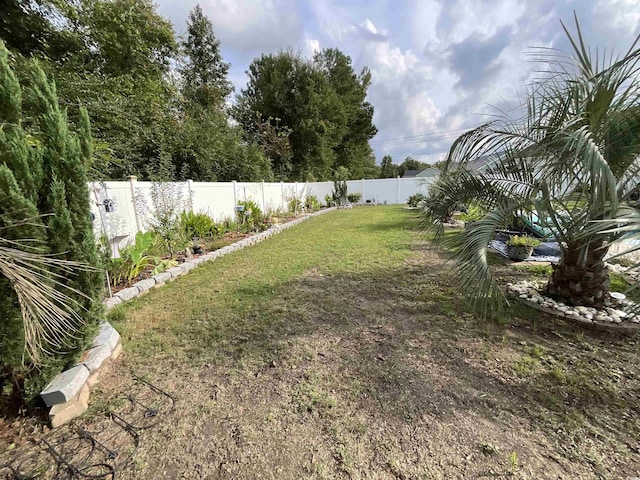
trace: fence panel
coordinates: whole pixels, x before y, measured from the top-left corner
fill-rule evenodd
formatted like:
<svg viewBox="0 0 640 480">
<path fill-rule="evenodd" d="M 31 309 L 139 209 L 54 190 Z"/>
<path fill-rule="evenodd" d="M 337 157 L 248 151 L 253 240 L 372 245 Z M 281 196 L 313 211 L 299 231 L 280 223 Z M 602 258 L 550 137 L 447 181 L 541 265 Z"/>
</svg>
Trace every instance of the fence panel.
<svg viewBox="0 0 640 480">
<path fill-rule="evenodd" d="M 116 250 L 118 245 L 130 241 L 138 230 L 145 230 L 153 211 L 152 190 L 160 190 L 161 195 L 179 202 L 178 208 L 206 213 L 217 221 L 235 217 L 235 207 L 238 201 L 251 200 L 257 203 L 265 213 L 279 209 L 283 210 L 287 209 L 289 201 L 295 197 L 304 201 L 307 195 L 315 195 L 321 203 L 325 203 L 325 196 L 333 193 L 333 181 L 307 183 L 221 182 L 169 182 L 155 185 L 151 182 L 137 182 L 134 178 L 125 182 L 116 182 L 88 183 L 94 221 L 94 231 L 100 235 L 105 235 Z M 347 182 L 348 193 L 360 193 L 362 202 L 368 201 L 392 204 L 401 204 L 406 202 L 409 196 L 419 192 L 427 193 L 430 180 L 421 178 L 392 178 L 388 179 L 352 180 Z"/>
</svg>

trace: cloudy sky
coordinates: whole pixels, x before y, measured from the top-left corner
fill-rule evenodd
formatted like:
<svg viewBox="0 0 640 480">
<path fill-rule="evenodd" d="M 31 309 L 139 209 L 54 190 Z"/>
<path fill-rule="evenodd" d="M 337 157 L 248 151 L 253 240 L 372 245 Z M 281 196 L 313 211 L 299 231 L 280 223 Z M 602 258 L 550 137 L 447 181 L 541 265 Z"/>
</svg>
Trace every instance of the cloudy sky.
<svg viewBox="0 0 640 480">
<path fill-rule="evenodd" d="M 524 88 L 540 68 L 533 47 L 551 47 L 569 51 L 569 46 L 560 24 L 561 19 L 573 27 L 573 10 L 577 12 L 586 38 L 591 45 L 619 52 L 627 49 L 640 30 L 640 0 L 283 0 L 156 0 L 161 14 L 171 20 L 177 33 L 184 34 L 187 12 L 198 2 L 212 22 L 226 61 L 231 63 L 230 76 L 238 93 L 246 83 L 245 71 L 254 57 L 282 49 L 292 48 L 310 56 L 317 49 L 336 47 L 351 56 L 356 70 L 366 66 L 373 72 L 368 98 L 375 108 L 374 122 L 380 131 L 371 142 L 379 163 L 383 155 L 390 153 L 397 164 L 408 155 L 428 162 L 440 159 L 458 134 L 502 110 L 513 109 Z"/>
</svg>

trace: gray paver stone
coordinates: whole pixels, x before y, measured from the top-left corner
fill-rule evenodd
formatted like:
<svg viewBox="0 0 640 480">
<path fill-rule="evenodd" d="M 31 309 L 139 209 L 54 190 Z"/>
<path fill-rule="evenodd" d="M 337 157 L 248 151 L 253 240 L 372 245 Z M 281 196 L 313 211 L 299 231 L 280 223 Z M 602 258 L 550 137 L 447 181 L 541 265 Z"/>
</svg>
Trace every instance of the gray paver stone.
<svg viewBox="0 0 640 480">
<path fill-rule="evenodd" d="M 93 346 L 107 345 L 110 351 L 111 351 L 115 348 L 119 341 L 120 337 L 119 333 L 107 322 L 102 322 L 99 333 L 94 339 Z"/>
<path fill-rule="evenodd" d="M 81 363 L 86 366 L 89 371 L 92 372 L 98 369 L 103 363 L 107 359 L 111 356 L 111 350 L 108 345 L 100 345 L 89 350 L 87 358 Z"/>
<path fill-rule="evenodd" d="M 161 284 L 171 279 L 171 273 L 166 272 L 162 272 L 158 274 L 157 274 L 152 277 L 155 281 L 156 285 Z"/>
<path fill-rule="evenodd" d="M 118 305 L 123 301 L 120 297 L 114 297 L 116 296 L 108 298 L 107 298 L 103 300 L 103 304 L 107 310 L 108 310 Z"/>
<path fill-rule="evenodd" d="M 140 281 L 134 284 L 135 285 L 133 286 L 138 288 L 140 292 L 143 292 L 148 290 L 155 286 L 156 282 L 154 278 L 149 278 Z"/>
<path fill-rule="evenodd" d="M 77 395 L 85 383 L 89 375 L 89 370 L 83 365 L 78 365 L 61 373 L 54 378 L 41 393 L 40 396 L 48 407 L 67 402 Z"/>
<path fill-rule="evenodd" d="M 194 268 L 197 264 L 193 263 L 193 260 L 189 260 L 191 261 L 187 261 L 180 265 L 184 272 L 187 272 Z"/>
<path fill-rule="evenodd" d="M 140 292 L 137 287 L 133 286 L 132 287 L 126 288 L 116 293 L 115 296 L 119 297 L 122 301 L 126 301 L 135 298 Z"/>
<path fill-rule="evenodd" d="M 185 272 L 181 265 L 176 266 L 169 269 L 164 273 L 169 273 L 173 279 L 174 278 L 177 277 L 181 275 Z"/>
</svg>

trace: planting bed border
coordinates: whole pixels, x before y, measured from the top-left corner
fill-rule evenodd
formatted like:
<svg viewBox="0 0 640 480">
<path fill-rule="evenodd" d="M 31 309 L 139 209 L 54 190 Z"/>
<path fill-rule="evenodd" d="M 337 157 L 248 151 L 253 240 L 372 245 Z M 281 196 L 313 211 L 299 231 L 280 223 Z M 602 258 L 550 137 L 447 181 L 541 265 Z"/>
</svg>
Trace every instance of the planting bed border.
<svg viewBox="0 0 640 480">
<path fill-rule="evenodd" d="M 611 321 L 601 321 L 596 318 L 597 313 L 592 314 L 593 318 L 586 318 L 582 313 L 567 307 L 567 311 L 559 310 L 555 303 L 551 306 L 542 306 L 540 298 L 544 299 L 542 303 L 552 300 L 538 292 L 536 287 L 522 284 L 527 282 L 522 282 L 518 285 L 508 284 L 507 289 L 508 295 L 514 299 L 528 306 L 558 318 L 577 325 L 595 330 L 633 334 L 640 332 L 640 323 L 618 320 L 619 324 Z M 518 289 L 536 290 L 534 295 L 521 293 Z M 609 315 L 605 308 L 598 313 Z M 611 308 L 620 306 L 608 303 L 607 306 L 611 305 Z M 579 309 L 585 307 L 574 307 L 572 308 Z M 630 316 L 635 317 L 632 313 Z"/>
<path fill-rule="evenodd" d="M 119 333 L 106 320 L 100 324 L 100 331 L 93 341 L 92 348 L 86 351 L 78 364 L 56 376 L 39 395 L 49 408 L 49 419 L 53 428 L 63 425 L 87 410 L 91 387 L 96 383 L 101 372 L 110 361 L 117 359 L 122 350 Z M 263 241 L 312 217 L 322 215 L 337 208 L 331 207 L 303 216 L 282 224 L 276 224 L 266 230 L 219 249 L 186 261 L 179 265 L 161 273 L 140 281 L 129 287 L 119 291 L 112 297 L 102 300 L 106 312 L 116 306 L 146 293 L 152 288 L 160 287 L 167 282 L 187 273 L 197 266 Z"/>
</svg>

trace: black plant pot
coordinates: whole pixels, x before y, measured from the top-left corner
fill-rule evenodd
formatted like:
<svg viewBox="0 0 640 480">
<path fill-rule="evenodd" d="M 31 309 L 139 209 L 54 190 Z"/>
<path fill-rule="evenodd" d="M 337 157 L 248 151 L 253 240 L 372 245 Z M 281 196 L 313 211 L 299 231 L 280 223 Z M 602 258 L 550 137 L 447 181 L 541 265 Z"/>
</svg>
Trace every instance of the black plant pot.
<svg viewBox="0 0 640 480">
<path fill-rule="evenodd" d="M 200 246 L 192 246 L 193 254 L 198 254 L 198 255 L 203 253 L 203 248 Z"/>
</svg>

